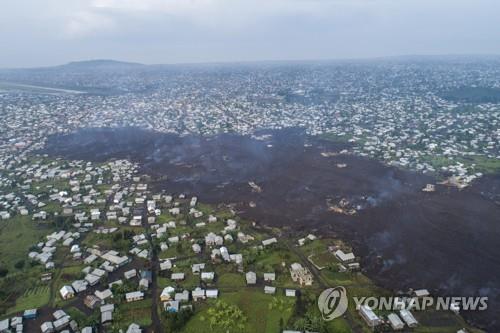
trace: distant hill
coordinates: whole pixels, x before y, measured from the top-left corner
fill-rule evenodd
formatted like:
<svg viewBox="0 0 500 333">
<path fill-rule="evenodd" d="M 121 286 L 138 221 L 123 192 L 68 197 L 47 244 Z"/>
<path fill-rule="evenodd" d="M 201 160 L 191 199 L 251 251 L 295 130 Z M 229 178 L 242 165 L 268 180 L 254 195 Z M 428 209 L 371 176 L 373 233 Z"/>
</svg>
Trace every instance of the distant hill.
<svg viewBox="0 0 500 333">
<path fill-rule="evenodd" d="M 91 60 L 70 62 L 70 63 L 56 67 L 68 69 L 110 69 L 117 68 L 115 69 L 126 68 L 134 68 L 141 67 L 146 65 L 138 63 L 130 62 L 126 62 L 114 60 L 104 59 L 94 59 L 96 60 Z"/>
</svg>

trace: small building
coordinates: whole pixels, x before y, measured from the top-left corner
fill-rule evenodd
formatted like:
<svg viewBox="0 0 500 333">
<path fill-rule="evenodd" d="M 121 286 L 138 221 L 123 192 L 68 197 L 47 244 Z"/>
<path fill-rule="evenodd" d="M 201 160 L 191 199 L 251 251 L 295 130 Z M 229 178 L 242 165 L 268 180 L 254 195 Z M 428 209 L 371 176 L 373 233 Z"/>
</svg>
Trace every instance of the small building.
<svg viewBox="0 0 500 333">
<path fill-rule="evenodd" d="M 408 326 L 412 328 L 417 326 L 418 324 L 417 320 L 415 319 L 413 315 L 409 310 L 405 309 L 401 309 L 399 314 L 400 314 L 401 317 Z"/>
<path fill-rule="evenodd" d="M 205 290 L 198 287 L 199 288 L 194 289 L 191 293 L 191 294 L 193 301 L 204 300 L 206 296 L 205 295 Z"/>
<path fill-rule="evenodd" d="M 134 292 L 130 292 L 125 295 L 126 302 L 130 302 L 137 301 L 144 299 L 144 293 L 141 291 L 136 291 Z"/>
<path fill-rule="evenodd" d="M 74 280 L 71 285 L 76 293 L 79 293 L 85 291 L 87 288 L 88 282 L 85 280 Z"/>
<path fill-rule="evenodd" d="M 373 327 L 377 326 L 381 324 L 381 320 L 373 311 L 369 306 L 365 305 L 361 305 L 359 309 L 359 312 L 361 316 L 365 321 L 369 327 Z"/>
<path fill-rule="evenodd" d="M 292 289 L 285 289 L 285 296 L 288 297 L 296 297 L 296 290 Z"/>
<path fill-rule="evenodd" d="M 293 263 L 292 265 L 291 263 L 290 271 L 291 277 L 293 281 L 298 283 L 302 286 L 308 286 L 312 285 L 313 281 L 313 279 L 312 275 L 309 270 L 305 267 L 304 267 L 299 263 Z"/>
<path fill-rule="evenodd" d="M 59 331 L 68 326 L 70 321 L 70 317 L 69 316 L 65 316 L 53 322 L 54 329 L 57 331 Z"/>
<path fill-rule="evenodd" d="M 128 280 L 129 279 L 131 279 L 137 276 L 137 272 L 136 269 L 134 269 L 124 272 L 124 278 Z"/>
<path fill-rule="evenodd" d="M 104 311 L 106 312 L 101 312 L 101 324 L 106 324 L 112 322 L 113 318 L 112 311 Z"/>
<path fill-rule="evenodd" d="M 213 272 L 202 272 L 201 275 L 201 280 L 211 282 L 213 281 L 215 277 L 215 273 Z"/>
<path fill-rule="evenodd" d="M 71 286 L 67 285 L 64 285 L 60 290 L 61 297 L 65 300 L 73 298 L 75 296 L 75 292 L 73 288 Z"/>
<path fill-rule="evenodd" d="M 135 323 L 131 323 L 128 328 L 126 332 L 127 333 L 142 333 L 142 330 L 139 325 Z"/>
<path fill-rule="evenodd" d="M 101 299 L 94 295 L 87 295 L 84 299 L 84 305 L 93 310 L 101 305 Z"/>
<path fill-rule="evenodd" d="M 149 283 L 148 279 L 144 278 L 141 278 L 139 282 L 139 289 L 143 290 L 147 290 L 149 287 Z"/>
<path fill-rule="evenodd" d="M 404 328 L 404 324 L 397 314 L 393 313 L 392 313 L 388 315 L 387 318 L 393 330 L 400 330 Z"/>
<path fill-rule="evenodd" d="M 417 289 L 419 290 L 414 290 L 414 292 L 413 293 L 415 297 L 420 298 L 427 297 L 431 295 L 427 289 Z"/>
<path fill-rule="evenodd" d="M 251 285 L 256 284 L 256 273 L 251 271 L 246 273 L 246 281 L 247 285 Z"/>
<path fill-rule="evenodd" d="M 168 301 L 173 297 L 171 296 L 175 293 L 175 289 L 173 287 L 169 286 L 168 286 L 164 288 L 160 296 L 160 300 L 163 301 Z"/>
<path fill-rule="evenodd" d="M 90 286 L 94 286 L 98 283 L 100 279 L 99 277 L 92 274 L 87 274 L 85 277 L 85 279 L 88 283 Z"/>
<path fill-rule="evenodd" d="M 201 249 L 200 245 L 195 243 L 195 244 L 192 245 L 192 249 L 195 254 L 197 254 L 201 253 Z"/>
<path fill-rule="evenodd" d="M 37 316 L 37 309 L 29 309 L 24 311 L 23 316 L 24 319 L 35 319 Z"/>
<path fill-rule="evenodd" d="M 110 303 L 111 304 L 106 304 L 101 306 L 100 309 L 100 311 L 101 313 L 109 311 L 113 312 L 115 307 L 114 304 Z"/>
<path fill-rule="evenodd" d="M 185 276 L 185 274 L 181 272 L 179 273 L 172 273 L 171 278 L 171 280 L 176 281 L 180 281 L 184 280 Z"/>
<path fill-rule="evenodd" d="M 264 273 L 263 275 L 265 283 L 266 282 L 274 282 L 276 278 L 276 274 L 274 273 Z"/>
<path fill-rule="evenodd" d="M 218 290 L 216 289 L 207 289 L 206 292 L 206 297 L 209 298 L 218 298 Z"/>
<path fill-rule="evenodd" d="M 176 293 L 174 298 L 176 301 L 185 302 L 189 301 L 189 295 L 190 295 L 189 291 L 185 290 L 181 293 Z"/>
<path fill-rule="evenodd" d="M 104 301 L 105 300 L 108 298 L 113 297 L 113 293 L 112 293 L 111 289 L 106 289 L 102 291 L 95 291 L 95 296 L 96 296 L 100 299 Z"/>
<path fill-rule="evenodd" d="M 0 333 L 10 333 L 10 330 L 9 319 L 5 319 L 5 320 L 0 321 Z"/>
<path fill-rule="evenodd" d="M 53 333 L 54 331 L 54 326 L 52 322 L 48 321 L 43 323 L 42 324 L 40 327 L 42 333 Z"/>
<path fill-rule="evenodd" d="M 172 268 L 172 264 L 170 260 L 167 259 L 167 260 L 161 262 L 160 265 L 160 271 L 170 270 Z"/>
<path fill-rule="evenodd" d="M 353 253 L 345 253 L 341 250 L 339 248 L 334 254 L 337 259 L 343 263 L 349 263 L 355 260 L 355 257 Z"/>
<path fill-rule="evenodd" d="M 273 237 L 274 238 L 267 239 L 262 241 L 262 244 L 264 247 L 269 246 L 273 244 L 277 243 L 277 239 Z"/>
<path fill-rule="evenodd" d="M 265 294 L 269 294 L 274 295 L 276 292 L 276 288 L 272 286 L 264 286 L 264 292 Z"/>
</svg>

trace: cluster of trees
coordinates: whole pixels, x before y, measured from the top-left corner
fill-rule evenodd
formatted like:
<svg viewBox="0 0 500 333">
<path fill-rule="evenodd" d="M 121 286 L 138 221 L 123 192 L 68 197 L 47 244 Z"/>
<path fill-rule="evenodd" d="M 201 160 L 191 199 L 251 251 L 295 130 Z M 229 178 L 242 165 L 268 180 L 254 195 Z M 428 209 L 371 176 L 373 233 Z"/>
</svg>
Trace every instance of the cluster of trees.
<svg viewBox="0 0 500 333">
<path fill-rule="evenodd" d="M 183 308 L 185 309 L 181 309 L 179 312 L 173 313 L 168 313 L 168 311 L 165 315 L 166 318 L 165 327 L 167 333 L 171 333 L 180 331 L 185 325 L 193 315 L 193 310 L 190 308 Z"/>
<path fill-rule="evenodd" d="M 114 295 L 114 299 L 118 301 L 117 302 L 121 303 L 124 299 L 125 298 L 125 294 L 136 290 L 136 288 L 132 281 L 128 280 L 125 280 L 122 284 L 114 284 L 111 289 Z"/>
<path fill-rule="evenodd" d="M 322 318 L 317 307 L 316 302 L 316 297 L 314 294 L 304 293 L 300 293 L 297 298 L 294 309 L 294 312 L 290 321 L 292 323 L 292 327 L 296 330 L 303 331 L 310 331 L 322 333 L 326 333 L 327 331 L 326 322 Z"/>
<path fill-rule="evenodd" d="M 132 239 L 135 235 L 135 233 L 131 230 L 126 229 L 119 232 L 114 233 L 113 238 L 113 247 L 119 251 L 127 252 L 132 242 Z"/>
<path fill-rule="evenodd" d="M 227 333 L 240 332 L 244 330 L 247 320 L 247 319 L 242 310 L 236 306 L 225 302 L 219 299 L 214 306 L 210 307 L 207 311 L 207 318 L 202 316 L 202 320 L 206 320 L 208 323 L 212 332 L 223 332 Z"/>
</svg>

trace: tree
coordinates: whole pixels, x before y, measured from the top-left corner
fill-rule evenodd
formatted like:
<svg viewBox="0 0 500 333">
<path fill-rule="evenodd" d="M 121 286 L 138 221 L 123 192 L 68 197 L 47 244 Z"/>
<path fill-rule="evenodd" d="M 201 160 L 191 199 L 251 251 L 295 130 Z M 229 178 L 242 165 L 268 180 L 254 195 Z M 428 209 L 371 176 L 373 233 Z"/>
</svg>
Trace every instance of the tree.
<svg viewBox="0 0 500 333">
<path fill-rule="evenodd" d="M 223 301 L 219 300 L 215 304 L 215 305 L 207 310 L 208 321 L 210 328 L 212 332 L 220 332 L 224 333 L 241 332 L 245 327 L 247 319 L 243 312 L 237 306 L 229 304 Z"/>
<path fill-rule="evenodd" d="M 24 260 L 21 260 L 17 261 L 14 265 L 15 268 L 19 270 L 20 270 L 24 267 L 25 263 L 25 261 Z"/>
<path fill-rule="evenodd" d="M 274 297 L 272 301 L 270 302 L 268 306 L 269 310 L 277 310 L 280 314 L 280 325 L 283 325 L 284 319 L 283 320 L 283 315 L 291 312 L 291 308 L 286 300 L 282 298 Z"/>
<path fill-rule="evenodd" d="M 176 313 L 170 313 L 168 311 L 165 315 L 166 319 L 166 331 L 167 333 L 180 331 L 189 320 L 192 317 L 193 313 L 192 309 L 188 308 L 185 308 Z"/>
<path fill-rule="evenodd" d="M 324 320 L 317 314 L 312 312 L 308 312 L 305 317 L 297 319 L 293 325 L 293 329 L 301 331 L 311 331 L 323 333 L 326 332 L 326 324 Z"/>
</svg>

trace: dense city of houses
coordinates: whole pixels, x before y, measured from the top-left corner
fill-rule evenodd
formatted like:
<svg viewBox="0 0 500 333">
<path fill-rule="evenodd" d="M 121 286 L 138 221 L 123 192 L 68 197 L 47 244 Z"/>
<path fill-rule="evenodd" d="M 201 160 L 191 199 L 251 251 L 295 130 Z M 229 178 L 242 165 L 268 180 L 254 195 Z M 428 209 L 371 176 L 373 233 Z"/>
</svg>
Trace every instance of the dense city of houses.
<svg viewBox="0 0 500 333">
<path fill-rule="evenodd" d="M 4 125 L 0 130 L 0 220 L 8 220 L 21 215 L 41 224 L 57 221 L 62 223 L 31 247 L 25 258 L 44 266 L 40 281 L 50 282 L 55 278 L 54 272 L 66 263 L 57 257 L 62 250 L 66 259 L 83 266 L 78 278 L 57 286 L 57 299 L 62 301 L 39 327 L 40 332 L 95 332 L 95 327 L 82 327 L 65 312 L 63 301 L 76 302 L 90 311 L 100 311 L 99 328 L 111 326 L 120 304 L 155 299 L 165 312 L 176 313 L 204 301 L 219 298 L 222 292 L 218 286 L 216 268 L 234 266 L 248 288 L 257 288 L 265 294 L 296 298 L 302 290 L 317 283 L 311 268 L 324 269 L 312 260 L 282 261 L 282 271 L 249 269 L 247 249 L 270 252 L 286 243 L 277 236 L 250 231 L 236 216 L 222 218 L 202 211 L 196 196 L 152 191 L 144 176 L 139 175 L 137 165 L 124 159 L 102 163 L 56 160 L 44 156 L 34 157 L 33 152 L 43 147 L 51 134 L 68 132 L 87 127 L 137 126 L 162 132 L 207 135 L 230 131 L 249 135 L 262 128 L 304 127 L 312 136 L 326 134 L 352 144 L 345 152 L 382 159 L 387 163 L 426 172 L 445 172 L 457 186 L 464 186 L 483 174 L 469 158 L 499 159 L 500 109 L 497 104 L 484 103 L 469 109 L 461 103 L 448 101 L 429 91 L 440 81 L 445 89 L 455 86 L 453 78 L 459 75 L 463 83 L 481 80 L 490 84 L 494 75 L 486 71 L 480 80 L 469 77 L 457 67 L 440 69 L 427 82 L 421 78 L 423 69 L 394 65 L 393 70 L 400 74 L 397 90 L 391 83 L 394 77 L 383 78 L 381 69 L 368 69 L 369 75 L 355 66 L 343 69 L 333 66 L 330 74 L 325 74 L 320 67 L 300 67 L 295 71 L 282 66 L 269 70 L 244 68 L 245 78 L 230 70 L 220 77 L 208 69 L 193 72 L 191 77 L 179 72 L 154 74 L 148 72 L 112 78 L 97 73 L 84 77 L 80 87 L 118 87 L 118 92 L 107 94 L 40 93 L 0 91 L 0 118 Z M 387 322 L 395 331 L 419 325 L 411 312 L 405 309 L 381 317 L 365 305 L 359 308 L 359 316 L 372 328 Z M 335 259 L 337 272 L 358 272 L 361 268 L 358 258 L 347 248 L 331 246 L 327 249 Z M 23 324 L 37 318 L 40 309 L 27 309 L 23 312 L 0 321 L 0 333 L 26 331 Z M 128 231 L 125 248 L 113 242 L 104 245 L 95 240 L 116 235 Z M 189 248 L 185 256 L 193 260 L 187 268 L 178 264 L 182 258 L 167 255 L 175 248 Z M 297 240 L 296 248 L 318 240 L 313 233 Z M 200 282 L 190 288 L 182 287 L 188 276 L 194 276 Z M 55 87 L 67 82 L 63 74 L 53 76 Z M 141 332 L 140 324 L 130 323 L 126 333 Z M 170 282 L 154 294 L 159 278 Z M 292 284 L 280 288 L 276 282 L 288 278 Z M 145 85 L 143 76 L 150 77 L 152 83 Z"/>
<path fill-rule="evenodd" d="M 5 126 L 1 128 L 0 165 L 1 169 L 9 169 L 25 156 L 25 152 L 42 147 L 50 134 L 64 133 L 87 127 L 113 127 L 134 126 L 166 133 L 211 135 L 226 132 L 232 132 L 250 135 L 261 129 L 279 129 L 289 127 L 302 127 L 311 135 L 321 135 L 352 144 L 345 152 L 376 158 L 388 164 L 423 172 L 437 173 L 450 177 L 450 183 L 462 187 L 482 176 L 487 168 L 483 164 L 500 159 L 500 106 L 490 101 L 472 104 L 467 102 L 445 99 L 440 92 L 467 86 L 499 86 L 496 63 L 483 62 L 406 64 L 389 62 L 372 64 L 328 64 L 264 67 L 253 66 L 214 68 L 186 68 L 140 67 L 133 70 L 107 73 L 62 67 L 46 75 L 12 72 L 0 73 L 0 80 L 17 80 L 57 87 L 70 86 L 93 91 L 87 94 L 62 91 L 58 93 L 0 90 L 0 118 Z M 96 88 L 102 90 L 101 94 L 95 92 Z"/>
</svg>

